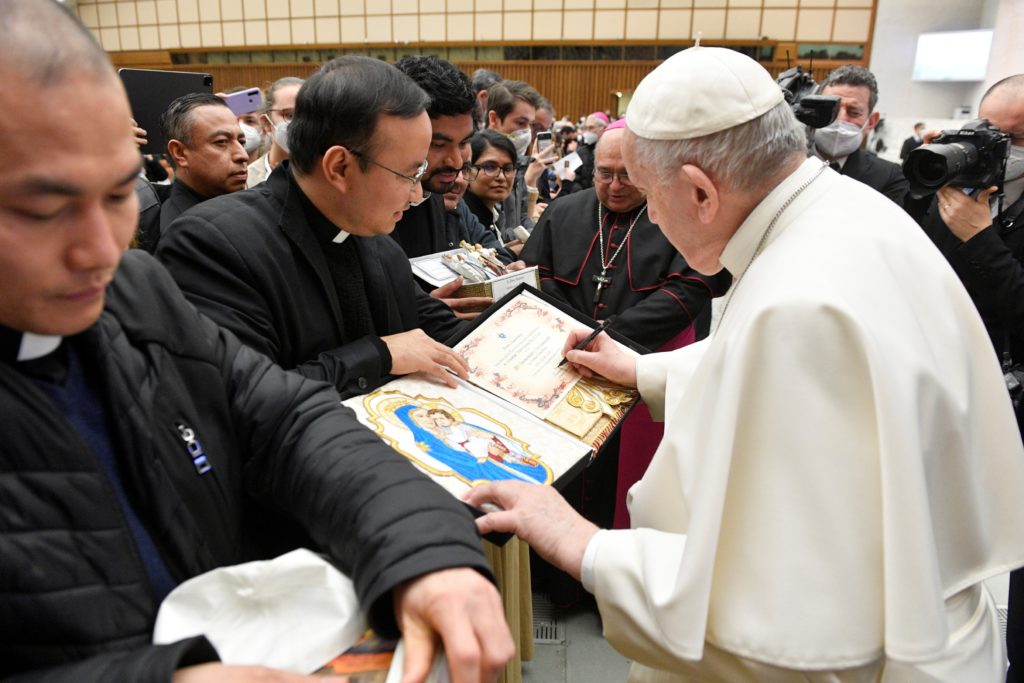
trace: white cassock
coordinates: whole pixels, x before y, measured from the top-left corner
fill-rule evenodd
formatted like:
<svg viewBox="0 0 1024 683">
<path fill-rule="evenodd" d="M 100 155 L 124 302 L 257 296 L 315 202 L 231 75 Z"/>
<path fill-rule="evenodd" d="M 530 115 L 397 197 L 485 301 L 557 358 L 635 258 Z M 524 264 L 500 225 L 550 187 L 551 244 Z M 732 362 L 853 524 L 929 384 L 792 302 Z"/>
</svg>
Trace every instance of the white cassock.
<svg viewBox="0 0 1024 683">
<path fill-rule="evenodd" d="M 635 662 L 630 681 L 1002 681 L 1005 661 L 993 604 L 981 580 L 1024 564 L 1024 452 L 996 357 L 975 308 L 952 270 L 920 229 L 892 202 L 866 186 L 826 170 L 782 214 L 764 248 L 737 286 L 717 332 L 703 342 L 674 352 L 644 356 L 637 365 L 639 387 L 653 414 L 666 421 L 666 434 L 644 478 L 631 489 L 632 530 L 602 531 L 588 549 L 583 569 L 602 613 L 606 638 Z M 735 275 L 745 270 L 765 229 L 782 204 L 819 169 L 820 160 L 808 160 L 758 205 L 727 245 L 720 260 Z"/>
</svg>

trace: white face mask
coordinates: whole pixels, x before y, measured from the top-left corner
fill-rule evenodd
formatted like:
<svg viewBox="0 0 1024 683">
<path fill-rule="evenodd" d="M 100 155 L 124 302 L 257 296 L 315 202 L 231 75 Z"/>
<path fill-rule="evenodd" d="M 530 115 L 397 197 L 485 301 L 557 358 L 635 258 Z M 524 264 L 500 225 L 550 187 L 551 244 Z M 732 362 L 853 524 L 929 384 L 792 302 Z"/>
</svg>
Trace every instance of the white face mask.
<svg viewBox="0 0 1024 683">
<path fill-rule="evenodd" d="M 1004 173 L 1004 181 L 1009 182 L 1024 177 L 1024 147 L 1020 146 L 1011 146 Z"/>
<path fill-rule="evenodd" d="M 837 119 L 830 125 L 816 130 L 814 134 L 815 146 L 822 154 L 833 159 L 843 158 L 855 152 L 860 146 L 863 135 L 863 128 L 851 123 Z"/>
<path fill-rule="evenodd" d="M 596 132 L 592 131 L 585 131 L 582 135 L 582 140 L 584 144 L 588 145 L 592 145 L 597 142 L 598 136 Z"/>
<path fill-rule="evenodd" d="M 274 126 L 274 139 L 276 143 L 281 149 L 287 153 L 291 153 L 288 146 L 288 138 L 287 131 L 290 121 L 282 121 Z"/>
<path fill-rule="evenodd" d="M 240 128 L 245 137 L 244 148 L 247 154 L 251 154 L 259 148 L 263 141 L 263 137 L 260 132 L 256 128 L 245 123 L 240 123 Z"/>
<path fill-rule="evenodd" d="M 512 141 L 518 156 L 524 156 L 528 150 L 530 142 L 532 138 L 532 129 L 528 127 L 511 132 L 508 136 Z"/>
</svg>

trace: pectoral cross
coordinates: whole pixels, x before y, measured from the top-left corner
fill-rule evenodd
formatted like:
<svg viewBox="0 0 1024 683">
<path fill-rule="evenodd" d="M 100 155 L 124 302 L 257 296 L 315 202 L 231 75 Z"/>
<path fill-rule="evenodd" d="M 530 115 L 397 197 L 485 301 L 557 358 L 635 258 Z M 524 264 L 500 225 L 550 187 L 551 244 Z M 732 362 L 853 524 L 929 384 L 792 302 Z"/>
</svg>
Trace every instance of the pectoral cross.
<svg viewBox="0 0 1024 683">
<path fill-rule="evenodd" d="M 600 302 L 605 288 L 609 287 L 612 282 L 612 277 L 605 275 L 602 271 L 602 274 L 592 276 L 592 281 L 596 283 L 594 298 L 594 305 L 597 306 Z"/>
</svg>

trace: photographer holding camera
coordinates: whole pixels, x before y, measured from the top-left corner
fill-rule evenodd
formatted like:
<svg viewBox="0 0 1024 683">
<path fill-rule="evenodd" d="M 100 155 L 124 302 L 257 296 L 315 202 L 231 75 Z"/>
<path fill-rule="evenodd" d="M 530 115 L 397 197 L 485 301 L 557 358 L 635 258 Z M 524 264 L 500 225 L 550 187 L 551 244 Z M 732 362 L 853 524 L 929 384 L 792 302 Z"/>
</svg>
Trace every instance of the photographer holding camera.
<svg viewBox="0 0 1024 683">
<path fill-rule="evenodd" d="M 967 123 L 961 131 L 929 132 L 924 137 L 926 144 L 910 152 L 903 168 L 912 188 L 905 206 L 954 268 L 978 309 L 996 351 L 1008 371 L 1012 364 L 1024 362 L 1024 266 L 1024 193 L 1024 73 L 999 80 L 983 95 L 978 112 L 982 120 Z M 1024 680 L 1024 569 L 1011 573 L 1007 633 L 1007 648 L 1010 664 L 1007 682 Z M 1024 416 L 1024 405 L 1017 405 L 1018 426 Z"/>
<path fill-rule="evenodd" d="M 828 125 L 815 129 L 813 136 L 813 152 L 840 173 L 872 187 L 901 206 L 909 187 L 898 165 L 880 158 L 873 152 L 863 149 L 863 144 L 869 133 L 878 125 L 881 114 L 874 110 L 879 96 L 877 82 L 873 74 L 865 68 L 854 65 L 844 65 L 832 71 L 821 84 L 820 95 L 840 97 L 839 116 Z"/>
</svg>

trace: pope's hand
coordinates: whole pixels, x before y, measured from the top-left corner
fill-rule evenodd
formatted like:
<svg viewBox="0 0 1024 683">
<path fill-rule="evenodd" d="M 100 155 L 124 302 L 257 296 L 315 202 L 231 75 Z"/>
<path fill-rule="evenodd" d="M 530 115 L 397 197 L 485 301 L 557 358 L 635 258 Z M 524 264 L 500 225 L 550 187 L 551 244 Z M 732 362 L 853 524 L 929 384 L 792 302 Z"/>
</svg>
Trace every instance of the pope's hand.
<svg viewBox="0 0 1024 683">
<path fill-rule="evenodd" d="M 578 351 L 573 348 L 593 331 L 589 329 L 581 328 L 571 332 L 562 348 L 562 354 L 567 360 L 582 376 L 589 377 L 599 375 L 614 383 L 633 388 L 636 388 L 636 360 L 625 353 L 621 349 L 606 333 L 602 332 L 589 345 L 587 350 Z"/>
<path fill-rule="evenodd" d="M 439 638 L 443 644 L 453 683 L 477 683 L 495 681 L 515 652 L 514 643 L 505 620 L 500 596 L 495 587 L 474 569 L 456 568 L 430 573 L 412 580 L 395 589 L 396 618 L 403 635 L 405 651 L 403 683 L 421 683 L 429 673 L 436 653 Z"/>
<path fill-rule="evenodd" d="M 575 512 L 553 487 L 507 481 L 482 484 L 475 487 L 462 497 L 475 508 L 487 504 L 497 505 L 501 510 L 482 515 L 475 521 L 482 534 L 496 531 L 513 533 L 524 541 L 543 558 L 579 580 L 582 561 L 588 542 L 598 530 L 596 526 Z"/>
</svg>

